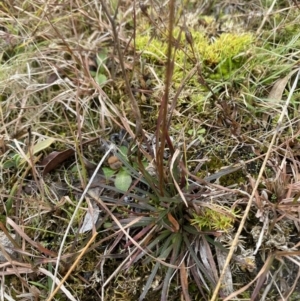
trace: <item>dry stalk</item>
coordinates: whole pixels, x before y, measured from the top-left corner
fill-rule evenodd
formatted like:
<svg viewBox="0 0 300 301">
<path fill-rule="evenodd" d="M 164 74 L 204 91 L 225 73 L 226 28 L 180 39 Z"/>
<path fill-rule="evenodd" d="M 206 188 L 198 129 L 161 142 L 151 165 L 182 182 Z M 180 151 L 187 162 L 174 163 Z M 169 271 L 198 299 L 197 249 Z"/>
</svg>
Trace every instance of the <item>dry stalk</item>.
<svg viewBox="0 0 300 301">
<path fill-rule="evenodd" d="M 166 72 L 165 85 L 165 89 L 164 94 L 162 98 L 159 112 L 159 116 L 157 121 L 156 138 L 156 159 L 157 169 L 159 180 L 159 189 L 163 195 L 164 175 L 164 156 L 165 144 L 168 134 L 168 124 L 167 115 L 168 109 L 169 91 L 171 84 L 174 66 L 174 58 L 172 58 L 173 42 L 173 30 L 175 19 L 175 1 L 171 0 L 169 4 L 169 17 L 168 40 L 168 45 L 166 57 L 167 57 Z M 174 49 L 174 57 L 175 55 L 176 49 Z"/>
<path fill-rule="evenodd" d="M 126 73 L 124 61 L 118 37 L 115 20 L 112 18 L 106 5 L 103 0 L 99 0 L 107 17 L 111 24 L 114 40 L 117 50 L 120 64 L 127 92 L 131 101 L 132 108 L 135 115 L 136 121 L 136 133 L 135 131 L 136 137 L 140 135 L 142 131 L 141 119 L 141 115 L 138 104 L 132 92 L 128 78 Z"/>
</svg>

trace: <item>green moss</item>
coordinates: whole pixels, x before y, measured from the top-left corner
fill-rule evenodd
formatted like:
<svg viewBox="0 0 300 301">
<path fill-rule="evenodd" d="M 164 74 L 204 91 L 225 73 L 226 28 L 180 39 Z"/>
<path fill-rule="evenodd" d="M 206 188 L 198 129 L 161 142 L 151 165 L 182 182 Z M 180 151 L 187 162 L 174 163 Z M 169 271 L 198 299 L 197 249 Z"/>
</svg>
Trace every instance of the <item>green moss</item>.
<svg viewBox="0 0 300 301">
<path fill-rule="evenodd" d="M 148 35 L 142 35 L 138 37 L 137 36 L 136 42 L 135 40 L 137 50 L 141 52 L 143 58 L 146 59 L 151 62 L 157 64 L 162 63 L 165 61 L 166 57 L 167 44 L 155 38 L 152 38 Z"/>
<path fill-rule="evenodd" d="M 201 214 L 193 213 L 193 219 L 191 219 L 191 225 L 196 225 L 201 230 L 214 230 L 219 231 L 217 230 L 228 232 L 233 226 L 234 220 L 237 215 L 234 211 L 224 206 L 221 207 L 215 204 L 211 206 L 216 208 L 215 209 L 207 208 L 201 208 Z"/>
<path fill-rule="evenodd" d="M 188 72 L 195 66 L 195 62 L 199 61 L 203 63 L 202 68 L 203 72 L 213 79 L 218 78 L 229 78 L 232 72 L 240 67 L 244 63 L 243 55 L 239 56 L 246 48 L 250 46 L 253 41 L 252 35 L 248 34 L 244 34 L 240 35 L 231 33 L 225 33 L 220 35 L 215 41 L 211 42 L 207 36 L 200 32 L 191 29 L 193 40 L 193 47 L 196 57 L 195 59 L 191 46 L 186 43 L 183 32 L 181 32 L 181 37 L 175 58 L 175 64 L 173 78 L 174 88 L 178 87 Z M 149 34 L 139 34 L 136 40 L 136 48 L 141 54 L 142 58 L 157 66 L 164 64 L 166 60 L 167 41 L 164 37 L 160 39 L 151 37 Z M 188 84 L 195 87 L 200 87 L 198 78 L 195 75 Z M 180 34 L 180 28 L 175 28 L 173 36 L 177 38 Z M 156 73 L 161 74 L 162 70 L 156 68 Z"/>
</svg>

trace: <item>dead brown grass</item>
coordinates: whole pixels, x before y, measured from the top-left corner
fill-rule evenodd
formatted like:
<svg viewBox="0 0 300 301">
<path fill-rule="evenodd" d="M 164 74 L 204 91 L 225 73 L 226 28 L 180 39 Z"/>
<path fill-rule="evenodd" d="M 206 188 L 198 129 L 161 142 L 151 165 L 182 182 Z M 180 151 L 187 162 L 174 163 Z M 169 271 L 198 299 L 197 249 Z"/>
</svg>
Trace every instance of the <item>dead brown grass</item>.
<svg viewBox="0 0 300 301">
<path fill-rule="evenodd" d="M 299 95 L 299 8 L 296 2 L 282 1 L 242 1 L 234 3 L 226 1 L 204 2 L 154 1 L 137 2 L 127 1 L 15 1 L 0 2 L 0 168 L 1 298 L 9 300 L 180 300 L 232 300 L 236 298 L 251 300 L 297 300 L 299 293 Z M 251 33 L 253 39 L 249 45 L 233 56 L 222 54 L 223 58 L 207 54 L 210 48 L 201 48 L 206 38 L 210 46 L 227 34 L 243 35 Z M 206 217 L 211 210 L 218 217 L 219 223 L 213 223 Z M 223 216 L 232 217 L 233 223 L 228 231 Z M 128 188 L 123 191 L 115 179 L 125 181 Z M 86 217 L 93 217 L 89 229 L 83 226 Z M 146 42 L 141 42 L 143 37 L 149 37 Z"/>
</svg>

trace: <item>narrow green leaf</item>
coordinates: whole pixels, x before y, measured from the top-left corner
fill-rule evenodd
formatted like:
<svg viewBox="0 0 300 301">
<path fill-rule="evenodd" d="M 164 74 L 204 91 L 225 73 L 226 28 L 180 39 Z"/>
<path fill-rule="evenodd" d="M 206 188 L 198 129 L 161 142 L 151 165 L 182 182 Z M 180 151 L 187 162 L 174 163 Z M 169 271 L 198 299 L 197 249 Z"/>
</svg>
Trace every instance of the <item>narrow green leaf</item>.
<svg viewBox="0 0 300 301">
<path fill-rule="evenodd" d="M 44 140 L 40 142 L 39 142 L 34 146 L 33 150 L 33 154 L 35 154 L 47 148 L 53 143 L 55 142 L 55 139 L 53 138 L 49 138 Z"/>
<path fill-rule="evenodd" d="M 44 285 L 38 282 L 33 281 L 29 281 L 29 284 L 31 284 L 39 288 L 41 288 L 47 290 L 47 287 Z"/>
<path fill-rule="evenodd" d="M 139 301 L 143 301 L 146 296 L 146 295 L 151 287 L 152 284 L 157 273 L 158 269 L 159 268 L 161 264 L 158 262 L 157 262 L 152 270 L 152 271 L 149 277 L 148 278 L 143 290 L 143 292 L 139 298 Z"/>
<path fill-rule="evenodd" d="M 53 138 L 48 138 L 44 140 L 39 142 L 35 145 L 34 144 L 33 151 L 33 155 L 34 155 L 43 150 L 47 148 L 53 143 L 55 142 L 55 139 Z M 25 163 L 26 161 L 25 157 L 24 159 L 23 157 L 19 164 L 21 165 Z M 28 153 L 26 155 L 29 159 L 29 153 Z"/>
<path fill-rule="evenodd" d="M 98 66 L 98 71 L 99 73 L 103 73 L 105 72 L 105 68 L 103 66 L 107 58 L 107 51 L 105 50 L 103 50 L 97 54 L 97 58 L 96 59 Z"/>
</svg>

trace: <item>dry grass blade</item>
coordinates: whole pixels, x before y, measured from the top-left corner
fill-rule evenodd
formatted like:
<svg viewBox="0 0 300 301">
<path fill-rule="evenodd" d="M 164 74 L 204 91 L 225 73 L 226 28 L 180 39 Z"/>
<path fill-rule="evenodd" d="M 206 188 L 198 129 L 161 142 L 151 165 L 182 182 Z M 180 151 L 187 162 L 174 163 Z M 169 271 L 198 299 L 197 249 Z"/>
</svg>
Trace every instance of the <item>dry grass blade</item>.
<svg viewBox="0 0 300 301">
<path fill-rule="evenodd" d="M 120 64 L 122 69 L 123 77 L 125 81 L 127 92 L 130 98 L 133 111 L 135 115 L 136 119 L 136 136 L 140 135 L 142 130 L 141 123 L 141 115 L 139 107 L 137 102 L 132 92 L 126 72 L 124 62 L 124 58 L 123 60 L 124 55 L 121 50 L 117 31 L 115 21 L 111 16 L 106 4 L 103 0 L 100 0 L 101 3 L 104 11 L 106 15 L 110 22 L 112 29 L 114 37 L 114 39 L 118 54 Z"/>
<path fill-rule="evenodd" d="M 231 300 L 240 294 L 246 291 L 252 285 L 253 285 L 258 278 L 259 280 L 261 276 L 262 278 L 264 274 L 269 271 L 270 268 L 275 257 L 274 255 L 270 255 L 266 260 L 266 261 L 264 264 L 264 265 L 254 279 L 246 285 L 240 289 L 231 294 L 224 299 L 224 301 L 229 301 Z"/>
<path fill-rule="evenodd" d="M 184 241 L 188 250 L 189 250 L 190 255 L 195 263 L 198 269 L 198 275 L 200 278 L 205 289 L 209 290 L 210 285 L 211 286 L 214 287 L 216 282 L 211 272 L 211 270 L 206 269 L 206 267 L 200 261 L 197 255 L 193 249 L 186 235 L 184 235 Z M 209 284 L 206 283 L 208 282 L 204 279 L 207 278 L 209 282 Z"/>
<path fill-rule="evenodd" d="M 300 263 L 298 259 L 297 261 L 292 258 L 288 256 L 285 257 L 293 262 L 299 267 L 298 272 L 296 276 L 293 284 L 290 288 L 289 291 L 286 292 L 284 297 L 288 300 L 291 296 L 292 294 L 295 290 L 299 282 L 300 274 Z"/>
<path fill-rule="evenodd" d="M 89 189 L 92 183 L 94 178 L 97 174 L 105 159 L 109 154 L 112 149 L 112 146 L 111 146 L 103 157 L 102 159 L 97 166 L 97 167 L 94 172 L 94 173 L 84 191 L 81 196 L 80 200 L 79 200 L 68 226 L 62 240 L 61 246 L 58 253 L 57 259 L 57 263 L 54 275 L 54 279 L 56 277 L 58 272 L 59 262 L 61 258 L 62 253 L 64 244 L 67 236 L 69 232 L 76 215 L 77 211 L 78 213 L 79 208 L 85 197 L 85 196 Z M 55 282 L 53 282 L 51 293 L 52 294 L 54 290 L 54 286 Z"/>
<path fill-rule="evenodd" d="M 53 299 L 90 301 L 103 300 L 209 300 L 215 289 L 213 298 L 248 298 L 265 300 L 279 297 L 283 300 L 298 298 L 299 243 L 300 149 L 300 87 L 296 82 L 299 77 L 299 12 L 294 1 L 235 1 L 234 5 L 226 0 L 204 1 L 147 0 L 143 1 L 75 1 L 3 0 L 0 4 L 0 224 L 4 237 L 0 290 L 2 299 L 45 300 L 61 287 Z"/>
<path fill-rule="evenodd" d="M 238 240 L 250 211 L 251 206 L 255 195 L 259 185 L 267 163 L 277 136 L 280 131 L 282 122 L 287 111 L 287 109 L 296 86 L 299 78 L 300 71 L 299 69 L 297 75 L 295 79 L 291 90 L 283 108 L 275 130 L 267 152 L 263 163 L 258 176 L 254 187 L 243 216 L 229 252 L 218 282 L 214 291 L 211 301 L 216 301 L 220 287 L 226 273 L 226 269 L 229 264 L 235 249 L 238 243 Z"/>
<path fill-rule="evenodd" d="M 82 258 L 86 251 L 89 247 L 94 241 L 97 235 L 95 232 L 87 244 L 80 253 L 66 274 L 60 282 L 55 289 L 48 298 L 47 301 L 51 301 L 54 297 L 63 284 L 67 279 L 78 264 L 81 258 Z"/>
<path fill-rule="evenodd" d="M 185 203 L 186 207 L 188 207 L 188 205 L 184 195 L 181 190 L 175 178 L 173 173 L 174 165 L 178 156 L 179 156 L 180 152 L 178 149 L 177 149 L 172 157 L 170 167 L 170 172 L 175 186 L 180 196 L 184 203 Z"/>
<path fill-rule="evenodd" d="M 257 34 L 259 34 L 261 31 L 264 25 L 269 17 L 269 16 L 272 12 L 274 8 L 275 3 L 276 5 L 276 0 L 274 0 L 269 8 L 262 21 L 260 26 L 257 30 Z"/>
<path fill-rule="evenodd" d="M 69 300 L 74 301 L 78 301 L 77 299 L 73 297 L 72 293 L 64 286 L 63 282 L 64 282 L 63 280 L 61 281 L 56 277 L 53 275 L 47 270 L 43 268 L 39 268 L 39 271 L 43 274 L 50 278 L 54 281 L 66 296 Z M 47 300 L 51 300 L 50 298 Z"/>
<path fill-rule="evenodd" d="M 188 292 L 188 281 L 187 270 L 184 263 L 183 261 L 180 267 L 180 276 L 181 284 L 183 292 L 184 300 L 186 301 L 190 301 L 192 300 Z"/>
<path fill-rule="evenodd" d="M 44 247 L 40 244 L 34 241 L 27 235 L 22 230 L 13 220 L 8 217 L 7 219 L 7 223 L 13 228 L 15 229 L 15 230 L 20 236 L 21 237 L 31 244 L 32 246 L 36 248 L 41 252 L 50 256 L 56 257 L 57 255 L 56 253 L 49 250 Z"/>
<path fill-rule="evenodd" d="M 214 257 L 211 249 L 205 237 L 206 236 L 202 236 L 200 241 L 199 252 L 201 256 L 203 263 L 207 270 L 210 271 L 211 275 L 211 277 L 215 279 L 216 282 L 218 279 L 218 272 L 216 264 L 213 257 Z M 216 251 L 220 249 L 216 248 Z M 226 285 L 228 285 L 227 282 Z"/>
<path fill-rule="evenodd" d="M 283 94 L 287 84 L 290 79 L 295 73 L 299 71 L 300 70 L 296 69 L 292 71 L 286 76 L 276 81 L 269 94 L 268 98 L 273 101 L 278 102 L 280 102 L 282 98 Z"/>
<path fill-rule="evenodd" d="M 225 271 L 224 282 L 222 286 L 222 290 L 226 295 L 227 296 L 234 292 L 232 274 L 230 267 L 227 267 Z M 226 261 L 227 253 L 223 252 L 221 249 L 217 248 L 216 249 L 216 255 L 219 268 L 220 272 L 223 270 L 225 261 Z"/>
</svg>

